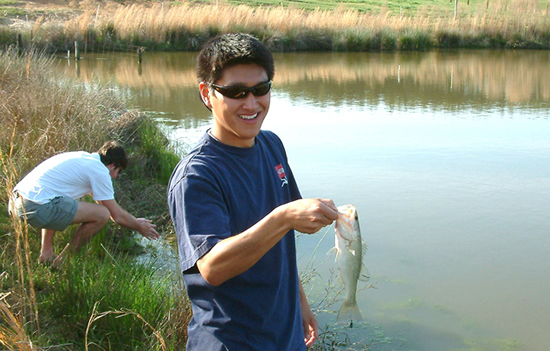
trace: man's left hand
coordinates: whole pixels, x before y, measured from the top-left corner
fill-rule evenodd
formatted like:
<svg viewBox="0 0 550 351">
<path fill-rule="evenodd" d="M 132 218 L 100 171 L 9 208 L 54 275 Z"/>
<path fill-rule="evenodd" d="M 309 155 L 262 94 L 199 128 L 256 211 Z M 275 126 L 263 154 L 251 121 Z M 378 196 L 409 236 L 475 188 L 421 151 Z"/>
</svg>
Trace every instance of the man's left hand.
<svg viewBox="0 0 550 351">
<path fill-rule="evenodd" d="M 146 238 L 150 240 L 154 239 L 158 239 L 160 237 L 159 233 L 155 230 L 156 226 L 156 225 L 152 224 L 152 221 L 144 218 L 138 218 L 137 221 L 139 222 L 140 226 L 140 230 L 138 230 L 139 233 Z"/>
</svg>

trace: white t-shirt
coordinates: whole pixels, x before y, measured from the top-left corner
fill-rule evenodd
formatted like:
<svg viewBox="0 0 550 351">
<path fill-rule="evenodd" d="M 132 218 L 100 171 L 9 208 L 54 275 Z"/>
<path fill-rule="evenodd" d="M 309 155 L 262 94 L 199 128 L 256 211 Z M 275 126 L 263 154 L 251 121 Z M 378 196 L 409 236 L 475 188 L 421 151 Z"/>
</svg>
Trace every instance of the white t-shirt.
<svg viewBox="0 0 550 351">
<path fill-rule="evenodd" d="M 59 154 L 44 161 L 35 168 L 20 181 L 15 188 L 20 195 L 29 200 L 39 204 L 43 204 L 47 203 L 57 196 L 67 196 L 74 199 L 78 199 L 88 194 L 92 194 L 94 200 L 99 201 L 114 199 L 114 191 L 111 177 L 108 169 L 101 161 L 99 154 L 80 151 Z"/>
</svg>

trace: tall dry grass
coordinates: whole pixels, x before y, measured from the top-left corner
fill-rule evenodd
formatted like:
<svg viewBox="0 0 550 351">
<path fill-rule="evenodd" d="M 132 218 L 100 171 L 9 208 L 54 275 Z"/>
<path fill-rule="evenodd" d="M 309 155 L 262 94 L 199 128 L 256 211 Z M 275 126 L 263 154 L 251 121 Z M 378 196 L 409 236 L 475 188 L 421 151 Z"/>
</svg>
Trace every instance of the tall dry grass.
<svg viewBox="0 0 550 351">
<path fill-rule="evenodd" d="M 383 7 L 376 13 L 367 13 L 341 8 L 334 10 L 319 10 L 308 11 L 301 9 L 274 7 L 252 7 L 245 5 L 232 6 L 226 5 L 195 5 L 188 2 L 173 6 L 163 3 L 124 5 L 88 9 L 80 16 L 66 23 L 66 30 L 73 32 L 78 32 L 82 35 L 91 28 L 115 28 L 117 34 L 123 37 L 130 37 L 134 35 L 143 35 L 160 40 L 165 39 L 164 35 L 169 31 L 183 29 L 193 31 L 210 28 L 215 28 L 223 32 L 241 28 L 249 28 L 253 30 L 266 29 L 279 32 L 286 32 L 300 28 L 306 28 L 314 30 L 338 30 L 354 28 L 391 28 L 398 31 L 406 29 L 428 29 L 445 26 L 450 28 L 519 29 L 519 23 L 534 28 L 548 22 L 547 9 L 538 7 L 538 1 L 516 0 L 497 0 L 489 3 L 489 8 L 485 9 L 485 2 L 470 6 L 462 5 L 459 18 L 455 20 L 453 12 L 443 13 L 434 7 L 425 7 L 413 14 L 394 15 Z"/>
<path fill-rule="evenodd" d="M 444 35 L 459 35 L 465 44 L 479 36 L 502 37 L 505 42 L 496 44 L 514 46 L 513 40 L 540 43 L 550 37 L 550 22 L 547 9 L 540 7 L 537 0 L 500 0 L 490 2 L 484 1 L 471 6 L 460 3 L 459 11 L 456 19 L 453 11 L 442 12 L 440 7 L 424 6 L 413 14 L 402 13 L 396 16 L 383 7 L 376 13 L 345 9 L 308 11 L 300 9 L 276 7 L 260 7 L 217 5 L 197 5 L 187 2 L 176 5 L 165 3 L 122 5 L 113 5 L 90 9 L 64 24 L 64 31 L 84 40 L 94 33 L 93 40 L 115 39 L 139 45 L 169 43 L 175 44 L 185 36 L 188 48 L 198 47 L 205 36 L 232 31 L 246 31 L 254 33 L 267 41 L 291 41 L 297 37 L 303 38 L 305 32 L 310 37 L 319 36 L 330 41 L 349 33 L 362 36 L 387 30 L 397 37 L 396 44 L 399 49 L 399 37 L 408 32 L 427 32 L 435 47 L 439 45 L 438 40 Z"/>
<path fill-rule="evenodd" d="M 146 47 L 150 50 L 199 50 L 210 37 L 223 32 L 240 31 L 256 35 L 274 51 L 317 50 L 352 51 L 383 50 L 421 50 L 435 47 L 480 48 L 550 48 L 550 18 L 548 14 L 549 3 L 545 5 L 537 0 L 472 0 L 470 6 L 465 2 L 459 2 L 456 15 L 452 3 L 445 5 L 438 3 L 403 10 L 398 13 L 390 11 L 384 4 L 370 12 L 362 12 L 341 6 L 333 10 L 307 10 L 277 6 L 269 7 L 251 7 L 246 5 L 198 4 L 190 1 L 182 2 L 138 2 L 127 5 L 113 1 L 81 3 L 81 9 L 78 15 L 41 17 L 23 32 L 24 42 L 53 51 L 65 52 L 73 48 L 75 41 L 81 42 L 83 51 L 107 51 L 134 50 L 138 47 Z M 0 27 L 0 43 L 15 44 L 13 31 Z"/>
<path fill-rule="evenodd" d="M 0 148 L 5 154 L 9 150 L 11 159 L 18 160 L 14 166 L 20 177 L 37 163 L 54 154 L 69 150 L 80 150 L 95 151 L 102 142 L 108 139 L 108 127 L 113 118 L 123 110 L 120 101 L 112 94 L 102 88 L 95 89 L 91 86 L 76 86 L 68 80 L 52 78 L 51 58 L 35 52 L 28 52 L 23 60 L 12 50 L 1 55 L 0 72 L 0 122 L 2 126 L 0 130 Z M 92 120 L 89 116 L 96 116 Z"/>
<path fill-rule="evenodd" d="M 0 324 L 0 344 L 8 350 L 13 351 L 34 351 L 36 349 L 26 332 L 24 326 L 24 321 L 17 317 L 5 302 L 0 301 L 0 319 L 3 323 Z"/>
</svg>

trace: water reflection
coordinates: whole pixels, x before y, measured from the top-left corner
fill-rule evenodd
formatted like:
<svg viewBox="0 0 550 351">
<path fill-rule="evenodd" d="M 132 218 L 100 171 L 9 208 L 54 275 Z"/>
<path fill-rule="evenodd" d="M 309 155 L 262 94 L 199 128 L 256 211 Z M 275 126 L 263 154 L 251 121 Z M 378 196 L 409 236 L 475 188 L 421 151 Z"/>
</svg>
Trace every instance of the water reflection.
<svg viewBox="0 0 550 351">
<path fill-rule="evenodd" d="M 402 109 L 413 106 L 433 110 L 456 111 L 465 108 L 481 111 L 491 108 L 519 106 L 537 109 L 547 108 L 550 101 L 550 51 L 491 51 L 474 51 L 411 53 L 339 53 L 277 54 L 274 92 L 288 96 L 291 100 L 312 102 L 321 106 L 355 105 L 360 106 L 375 106 L 382 102 L 390 109 Z M 81 61 L 61 65 L 69 75 L 76 76 L 85 81 L 96 79 L 128 87 L 134 92 L 135 104 L 166 113 L 175 120 L 185 119 L 190 123 L 201 125 L 210 117 L 196 97 L 195 53 L 145 53 L 142 64 L 138 63 L 137 54 L 89 54 Z"/>
<path fill-rule="evenodd" d="M 278 65 L 277 80 L 284 90 L 288 90 L 291 97 L 299 99 L 303 98 L 340 105 L 346 103 L 365 105 L 371 105 L 382 99 L 388 107 L 427 106 L 433 109 L 453 110 L 467 106 L 477 109 L 519 103 L 525 104 L 537 108 L 550 101 L 550 73 L 548 69 L 550 53 L 546 51 L 518 52 L 514 51 L 475 51 L 441 52 L 435 51 L 427 53 L 352 53 L 343 55 L 334 53 L 285 55 Z"/>
</svg>

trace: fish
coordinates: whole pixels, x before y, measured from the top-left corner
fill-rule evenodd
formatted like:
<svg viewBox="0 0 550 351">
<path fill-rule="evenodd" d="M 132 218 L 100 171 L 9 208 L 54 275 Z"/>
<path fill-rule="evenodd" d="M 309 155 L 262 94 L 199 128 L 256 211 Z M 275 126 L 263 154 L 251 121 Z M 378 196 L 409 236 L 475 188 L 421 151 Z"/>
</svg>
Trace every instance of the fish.
<svg viewBox="0 0 550 351">
<path fill-rule="evenodd" d="M 345 298 L 336 318 L 338 322 L 350 321 L 362 321 L 362 316 L 356 301 L 356 295 L 358 280 L 368 280 L 368 273 L 363 263 L 363 258 L 367 247 L 361 236 L 358 213 L 354 205 L 349 204 L 338 207 L 338 217 L 335 224 L 335 246 L 336 256 L 335 261 L 338 267 L 340 277 L 345 289 Z"/>
</svg>

